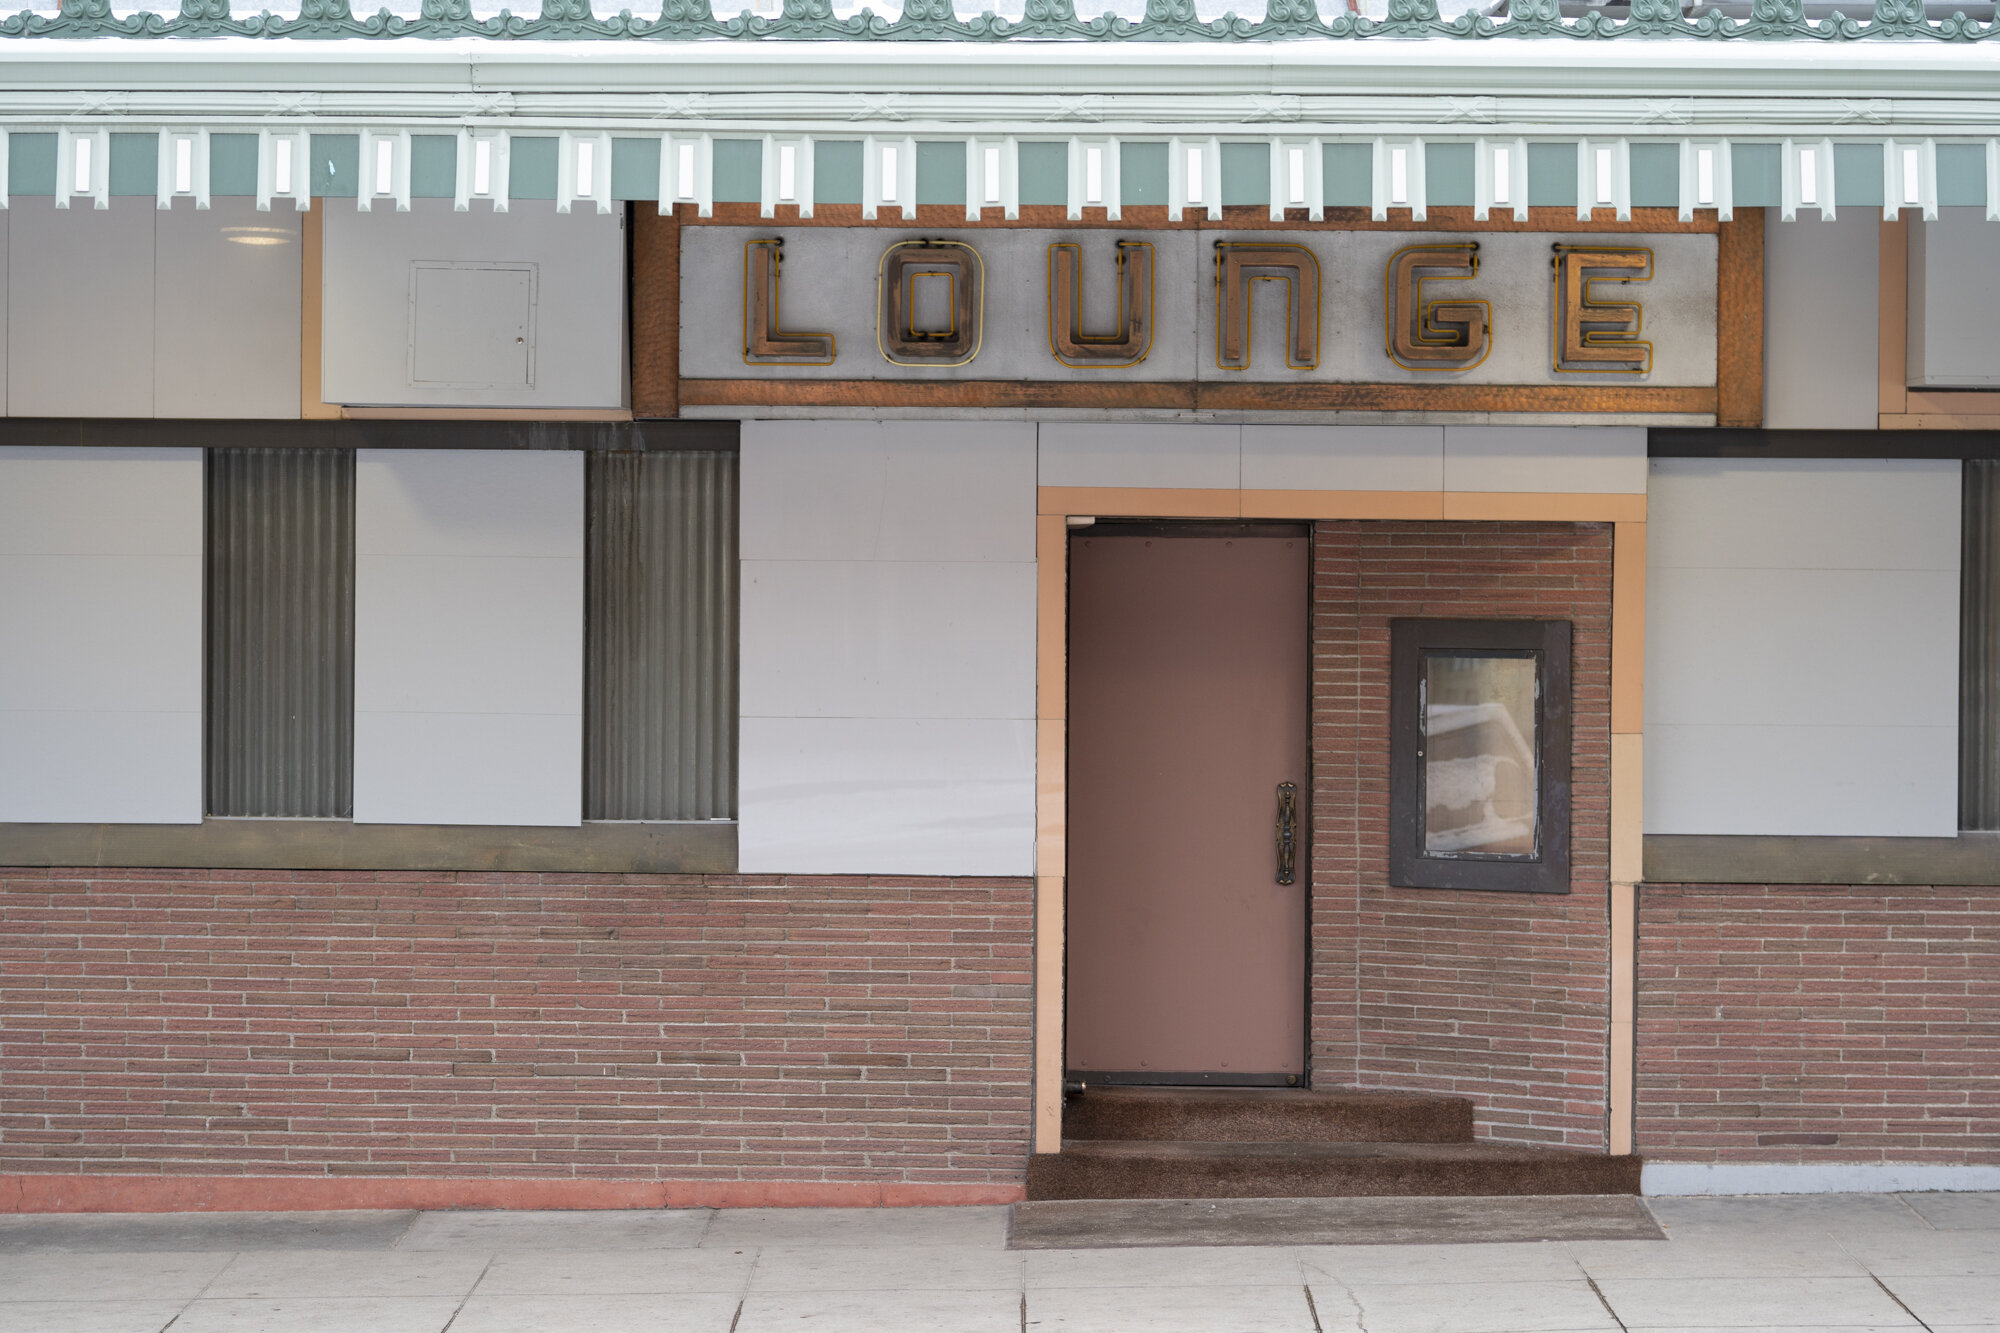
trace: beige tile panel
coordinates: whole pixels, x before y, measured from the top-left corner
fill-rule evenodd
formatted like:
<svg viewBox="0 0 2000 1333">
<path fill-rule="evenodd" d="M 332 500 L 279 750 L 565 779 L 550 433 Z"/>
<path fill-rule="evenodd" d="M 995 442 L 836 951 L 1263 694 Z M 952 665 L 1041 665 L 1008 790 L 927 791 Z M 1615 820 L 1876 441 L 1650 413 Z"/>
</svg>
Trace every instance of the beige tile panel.
<svg viewBox="0 0 2000 1333">
<path fill-rule="evenodd" d="M 1613 733 L 1639 733 L 1643 728 L 1647 525 L 1641 521 L 1616 523 L 1614 541 L 1612 609 L 1612 681 L 1611 726 Z"/>
<path fill-rule="evenodd" d="M 1038 510 L 1043 515 L 1197 518 L 1240 517 L 1240 491 L 1232 489 L 1089 487 L 1044 487 L 1040 488 Z"/>
<path fill-rule="evenodd" d="M 1441 492 L 1245 490 L 1241 496 L 1242 518 L 1317 520 L 1364 519 L 1424 520 L 1444 518 L 1445 498 Z"/>
<path fill-rule="evenodd" d="M 1061 875 L 1044 875 L 1037 878 L 1035 989 L 1035 1075 L 1032 1149 L 1036 1152 L 1060 1151 L 1063 1096 L 1064 1026 L 1065 880 Z"/>
<path fill-rule="evenodd" d="M 1036 520 L 1037 596 L 1037 716 L 1046 720 L 1066 717 L 1066 583 L 1067 523 L 1061 515 L 1039 515 Z"/>
<path fill-rule="evenodd" d="M 1645 494 L 1555 493 L 1494 493 L 1446 492 L 1443 517 L 1449 520 L 1489 521 L 1600 522 L 1644 522 L 1646 514 Z"/>
<path fill-rule="evenodd" d="M 1614 883 L 1636 883 L 1642 879 L 1644 739 L 1640 733 L 1614 733 L 1611 739 L 1611 878 Z"/>
</svg>

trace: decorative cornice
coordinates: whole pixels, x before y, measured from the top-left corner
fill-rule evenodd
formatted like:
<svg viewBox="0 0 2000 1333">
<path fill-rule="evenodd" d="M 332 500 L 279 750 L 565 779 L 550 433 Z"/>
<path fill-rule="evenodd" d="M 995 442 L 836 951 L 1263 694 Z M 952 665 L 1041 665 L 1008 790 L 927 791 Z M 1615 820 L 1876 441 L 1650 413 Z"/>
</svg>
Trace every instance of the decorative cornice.
<svg viewBox="0 0 2000 1333">
<path fill-rule="evenodd" d="M 109 0 L 63 0 L 56 16 L 26 11 L 0 20 L 0 37 L 97 38 L 489 39 L 512 40 L 950 41 L 1261 42 L 1313 39 L 1666 39 L 1849 42 L 1871 40 L 1978 42 L 2000 34 L 2000 20 L 1984 25 L 1958 12 L 1935 22 L 1926 18 L 1924 0 L 1876 0 L 1864 19 L 1837 12 L 1817 21 L 1806 18 L 1804 0 L 1753 0 L 1749 17 L 1684 13 L 1678 0 L 1632 0 L 1623 20 L 1595 10 L 1565 19 L 1558 0 L 1514 0 L 1506 18 L 1470 13 L 1442 20 L 1434 0 L 1390 0 L 1384 19 L 1344 12 L 1322 20 L 1313 0 L 1269 0 L 1262 20 L 1230 14 L 1206 22 L 1198 17 L 1194 0 L 1148 0 L 1144 18 L 1135 21 L 1109 14 L 1080 19 L 1073 0 L 1028 0 L 1018 21 L 987 12 L 962 20 L 949 0 L 907 0 L 894 20 L 867 9 L 845 18 L 834 16 L 831 0 L 785 0 L 781 17 L 716 17 L 710 0 L 664 0 L 656 18 L 640 17 L 628 9 L 600 19 L 587 0 L 543 0 L 540 15 L 530 18 L 505 10 L 488 19 L 473 18 L 468 0 L 423 0 L 420 16 L 408 19 L 387 11 L 356 17 L 348 0 L 303 0 L 297 18 L 263 12 L 238 18 L 227 0 L 182 0 L 179 13 L 114 15 Z"/>
</svg>

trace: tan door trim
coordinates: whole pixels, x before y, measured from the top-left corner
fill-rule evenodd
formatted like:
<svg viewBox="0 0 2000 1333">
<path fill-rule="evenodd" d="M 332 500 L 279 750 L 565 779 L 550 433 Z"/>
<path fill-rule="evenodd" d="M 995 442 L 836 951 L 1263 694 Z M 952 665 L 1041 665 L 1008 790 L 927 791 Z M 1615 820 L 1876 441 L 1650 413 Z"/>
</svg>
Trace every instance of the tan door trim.
<svg viewBox="0 0 2000 1333">
<path fill-rule="evenodd" d="M 1036 949 L 1034 958 L 1036 1003 L 1032 1151 L 1060 1152 L 1064 1065 L 1064 899 L 1066 868 L 1067 533 L 1069 516 L 1230 517 L 1396 519 L 1449 517 L 1493 521 L 1611 522 L 1614 526 L 1612 663 L 1611 890 L 1606 906 L 1610 936 L 1610 1022 L 1608 1059 L 1608 1147 L 1614 1154 L 1634 1151 L 1637 909 L 1643 835 L 1642 776 L 1646 496 L 1624 494 L 1509 494 L 1417 492 L 1251 492 L 1195 489 L 1042 487 L 1038 492 Z"/>
</svg>

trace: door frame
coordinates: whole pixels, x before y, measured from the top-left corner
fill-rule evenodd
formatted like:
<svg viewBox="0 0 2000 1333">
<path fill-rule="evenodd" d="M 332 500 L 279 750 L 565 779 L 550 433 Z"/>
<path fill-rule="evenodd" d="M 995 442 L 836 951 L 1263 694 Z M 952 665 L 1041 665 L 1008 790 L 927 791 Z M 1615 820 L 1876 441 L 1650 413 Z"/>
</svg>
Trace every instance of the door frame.
<svg viewBox="0 0 2000 1333">
<path fill-rule="evenodd" d="M 1098 1086 L 1310 1087 L 1312 1071 L 1312 808 L 1314 782 L 1312 741 L 1314 573 L 1311 547 L 1314 531 L 1313 522 L 1288 519 L 1201 518 L 1197 519 L 1103 515 L 1090 525 L 1070 527 L 1065 518 L 1064 573 L 1065 593 L 1063 687 L 1067 698 L 1069 625 L 1067 589 L 1069 544 L 1082 534 L 1100 534 L 1100 524 L 1116 529 L 1119 537 L 1192 537 L 1212 540 L 1232 535 L 1265 538 L 1285 536 L 1305 541 L 1306 587 L 1303 606 L 1306 697 L 1305 763 L 1300 785 L 1296 880 L 1302 917 L 1301 1026 L 1300 1073 L 1227 1074 L 1202 1071 L 1141 1071 L 1091 1072 L 1087 1081 Z M 1063 1076 L 1066 1084 L 1078 1076 L 1068 1069 L 1065 1051 Z M 1067 774 L 1068 736 L 1064 725 L 1064 765 Z M 1063 961 L 1066 994 L 1067 956 Z M 1067 940 L 1067 907 L 1065 898 L 1065 936 Z"/>
<path fill-rule="evenodd" d="M 1036 802 L 1031 1153 L 1060 1152 L 1065 1079 L 1064 1038 L 1068 533 L 1070 517 L 1179 519 L 1402 520 L 1604 523 L 1614 525 L 1611 673 L 1611 929 L 1610 1152 L 1631 1152 L 1635 1077 L 1637 886 L 1642 877 L 1642 728 L 1647 496 L 1643 493 L 1567 493 L 1311 490 L 1041 486 L 1037 488 Z M 1307 1039 L 1310 1050 L 1311 958 L 1308 954 Z"/>
</svg>

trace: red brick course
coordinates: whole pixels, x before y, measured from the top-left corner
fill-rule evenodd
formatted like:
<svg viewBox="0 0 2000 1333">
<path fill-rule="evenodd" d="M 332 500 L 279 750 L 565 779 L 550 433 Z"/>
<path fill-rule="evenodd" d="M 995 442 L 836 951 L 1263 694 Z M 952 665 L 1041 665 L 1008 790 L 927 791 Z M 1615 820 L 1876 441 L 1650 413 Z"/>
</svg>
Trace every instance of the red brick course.
<svg viewBox="0 0 2000 1333">
<path fill-rule="evenodd" d="M 1030 1123 L 1032 886 L 1029 880 L 0 869 L 0 1177 L 28 1173 L 742 1182 L 1016 1188 L 1024 1177 Z"/>
<path fill-rule="evenodd" d="M 1314 578 L 1312 1037 L 1315 1085 L 1450 1092 L 1474 1099 L 1478 1134 L 1501 1141 L 1605 1147 L 1608 1058 L 1609 639 L 1613 532 L 1608 525 L 1539 523 L 1329 522 L 1316 527 Z M 1573 811 L 1571 895 L 1534 895 L 1401 889 L 1387 885 L 1389 621 L 1393 617 L 1568 619 L 1573 625 Z"/>
<path fill-rule="evenodd" d="M 1639 890 L 1637 1143 L 1647 1158 L 1663 1161 L 1864 1162 L 2000 1165 L 2000 887 L 1647 885 Z"/>
</svg>

